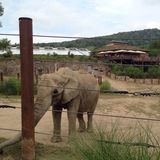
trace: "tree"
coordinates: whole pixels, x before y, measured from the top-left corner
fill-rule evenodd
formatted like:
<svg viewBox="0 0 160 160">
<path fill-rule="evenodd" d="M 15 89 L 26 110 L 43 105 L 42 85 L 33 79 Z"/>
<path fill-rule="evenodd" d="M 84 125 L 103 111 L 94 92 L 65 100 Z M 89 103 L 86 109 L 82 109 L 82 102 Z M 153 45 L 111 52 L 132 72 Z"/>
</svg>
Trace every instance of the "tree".
<svg viewBox="0 0 160 160">
<path fill-rule="evenodd" d="M 160 49 L 160 40 L 156 40 L 158 41 L 155 41 L 150 44 L 150 48 L 153 49 Z"/>
<path fill-rule="evenodd" d="M 5 58 L 10 57 L 12 56 L 11 45 L 10 40 L 6 39 L 1 39 L 0 42 L 0 50 L 2 51 L 6 51 L 3 53 L 3 57 L 7 57 Z"/>
<path fill-rule="evenodd" d="M 6 39 L 1 39 L 0 42 L 0 50 L 5 51 L 10 49 L 11 47 L 11 45 L 10 40 L 9 40 L 5 38 Z"/>
<path fill-rule="evenodd" d="M 4 7 L 3 9 L 2 4 L 0 1 L 0 16 L 2 16 L 4 11 Z M 0 28 L 2 26 L 0 21 Z"/>
</svg>

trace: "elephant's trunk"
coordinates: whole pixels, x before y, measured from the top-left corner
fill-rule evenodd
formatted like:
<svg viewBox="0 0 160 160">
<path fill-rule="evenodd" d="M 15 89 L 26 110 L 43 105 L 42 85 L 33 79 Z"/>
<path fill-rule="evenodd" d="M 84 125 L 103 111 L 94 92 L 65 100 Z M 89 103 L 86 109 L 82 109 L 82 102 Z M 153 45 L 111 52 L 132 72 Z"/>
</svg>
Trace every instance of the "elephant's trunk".
<svg viewBox="0 0 160 160">
<path fill-rule="evenodd" d="M 20 133 L 16 135 L 13 139 L 8 140 L 0 144 L 0 150 L 2 150 L 4 148 L 14 144 L 20 141 L 22 136 L 20 135 L 22 135 L 21 132 Z"/>
<path fill-rule="evenodd" d="M 42 104 L 42 99 L 37 99 L 34 105 L 34 117 L 35 125 L 34 123 L 35 127 L 46 112 L 50 106 L 51 105 L 48 100 L 43 99 L 43 103 Z M 22 138 L 22 134 L 21 132 L 18 134 L 13 138 L 4 142 L 0 143 L 0 151 L 1 151 L 5 148 L 19 142 Z"/>
<path fill-rule="evenodd" d="M 51 105 L 51 100 L 39 98 L 38 97 L 34 105 L 34 120 L 35 124 L 34 125 L 36 126 L 40 120 L 48 110 Z"/>
</svg>

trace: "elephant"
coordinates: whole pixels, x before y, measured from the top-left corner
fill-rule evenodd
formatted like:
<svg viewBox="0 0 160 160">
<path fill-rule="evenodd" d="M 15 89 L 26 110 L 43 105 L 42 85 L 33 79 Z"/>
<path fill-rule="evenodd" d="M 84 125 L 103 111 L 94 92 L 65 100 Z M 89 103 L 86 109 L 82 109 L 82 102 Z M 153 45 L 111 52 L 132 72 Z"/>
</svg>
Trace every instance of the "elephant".
<svg viewBox="0 0 160 160">
<path fill-rule="evenodd" d="M 61 119 L 62 109 L 67 109 L 67 113 L 69 126 L 69 135 L 74 135 L 76 130 L 76 117 L 78 118 L 79 126 L 78 130 L 81 132 L 86 130 L 91 131 L 93 127 L 92 124 L 93 114 L 95 110 L 99 96 L 100 91 L 96 79 L 92 75 L 88 74 L 82 74 L 77 71 L 73 71 L 66 67 L 60 69 L 54 73 L 46 74 L 41 75 L 37 87 L 37 93 L 34 104 L 34 125 L 36 126 L 48 109 L 52 106 L 53 124 L 53 136 L 51 139 L 52 142 L 58 142 L 62 141 L 61 134 Z M 4 148 L 20 141 L 22 133 L 20 133 L 12 139 L 4 141 L 0 145 L 0 151 Z M 86 126 L 83 116 L 83 112 L 87 112 L 88 120 Z"/>
</svg>

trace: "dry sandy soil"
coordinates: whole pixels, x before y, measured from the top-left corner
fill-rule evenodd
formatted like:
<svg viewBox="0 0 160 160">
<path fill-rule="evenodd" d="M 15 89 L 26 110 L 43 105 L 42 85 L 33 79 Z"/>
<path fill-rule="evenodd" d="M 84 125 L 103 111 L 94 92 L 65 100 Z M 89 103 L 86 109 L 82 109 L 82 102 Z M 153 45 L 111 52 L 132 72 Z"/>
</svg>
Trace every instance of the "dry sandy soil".
<svg viewBox="0 0 160 160">
<path fill-rule="evenodd" d="M 125 95 L 107 95 L 101 94 L 98 103 L 95 113 L 111 115 L 138 117 L 151 118 L 156 119 L 160 119 L 160 97 L 158 96 L 145 97 L 141 96 Z M 152 131 L 157 135 L 160 130 L 160 121 L 144 121 L 131 119 L 127 119 L 117 118 L 104 116 L 94 115 L 94 126 L 101 126 L 105 128 L 109 128 L 112 124 L 117 123 L 120 128 L 124 129 L 131 128 L 133 129 L 138 128 L 137 124 L 142 125 L 150 125 Z M 0 109 L 0 128 L 4 128 L 19 129 L 21 128 L 21 109 Z M 132 83 L 113 80 L 105 78 L 110 82 L 113 88 L 122 90 L 135 91 L 160 91 L 160 85 L 144 85 L 140 84 L 140 85 Z M 53 128 L 51 112 L 49 110 L 42 119 L 36 128 L 36 131 L 46 133 L 52 134 Z M 66 141 L 68 132 L 68 125 L 66 112 L 64 112 L 62 119 L 62 133 L 64 141 Z M 12 98 L 0 98 L 0 104 L 8 104 L 20 107 L 20 100 Z M 51 135 L 46 135 L 36 134 L 36 141 L 47 144 L 51 144 L 50 141 Z M 0 137 L 9 138 L 13 137 L 17 132 L 8 131 L 4 131 L 0 130 Z M 63 141 L 62 143 L 56 145 L 62 145 Z M 85 117 L 86 120 L 86 114 Z"/>
</svg>

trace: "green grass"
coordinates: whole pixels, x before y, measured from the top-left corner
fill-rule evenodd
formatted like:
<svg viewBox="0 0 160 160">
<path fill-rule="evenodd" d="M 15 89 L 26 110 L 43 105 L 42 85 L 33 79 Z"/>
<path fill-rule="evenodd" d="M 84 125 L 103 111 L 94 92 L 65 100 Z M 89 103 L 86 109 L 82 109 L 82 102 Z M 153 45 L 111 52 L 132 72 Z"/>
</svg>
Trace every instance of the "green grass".
<svg viewBox="0 0 160 160">
<path fill-rule="evenodd" d="M 73 143 L 76 160 L 129 160 L 159 160 L 160 158 L 160 149 L 158 148 L 150 148 L 146 147 L 146 144 L 153 144 L 159 146 L 158 142 L 154 136 L 150 131 L 149 128 L 146 128 L 140 125 L 139 127 L 144 128 L 139 131 L 137 128 L 132 126 L 127 132 L 126 128 L 124 132 L 124 130 L 119 130 L 117 126 L 119 125 L 115 125 L 114 127 L 113 125 L 111 131 L 107 131 L 99 128 L 96 133 L 86 135 L 84 138 L 84 136 L 79 138 L 79 140 L 75 141 Z"/>
<path fill-rule="evenodd" d="M 0 93 L 6 95 L 20 95 L 21 90 L 20 81 L 18 80 L 14 77 L 10 77 L 6 79 L 2 82 L 0 82 Z"/>
<path fill-rule="evenodd" d="M 150 127 L 145 127 L 138 122 L 135 126 L 132 126 L 127 129 L 122 129 L 118 128 L 119 124 L 117 123 L 113 124 L 111 129 L 103 129 L 99 127 L 95 132 L 91 133 L 83 133 L 77 134 L 77 137 L 71 138 L 70 143 L 63 146 L 58 147 L 54 145 L 44 145 L 37 142 L 35 147 L 36 153 L 36 160 L 94 160 L 151 160 L 160 160 L 160 148 L 150 148 L 146 146 L 147 144 L 159 146 L 158 140 L 152 133 Z M 4 149 L 3 160 L 17 160 L 21 159 L 21 148 L 20 144 L 17 144 Z M 0 142 L 4 141 L 5 139 L 0 138 Z M 3 156 L 1 155 L 0 159 Z"/>
<path fill-rule="evenodd" d="M 103 92 L 103 91 L 111 89 L 111 87 L 110 83 L 106 80 L 107 81 L 102 82 L 102 84 L 100 84 L 100 91 Z"/>
</svg>

